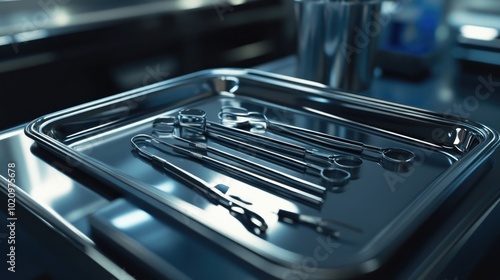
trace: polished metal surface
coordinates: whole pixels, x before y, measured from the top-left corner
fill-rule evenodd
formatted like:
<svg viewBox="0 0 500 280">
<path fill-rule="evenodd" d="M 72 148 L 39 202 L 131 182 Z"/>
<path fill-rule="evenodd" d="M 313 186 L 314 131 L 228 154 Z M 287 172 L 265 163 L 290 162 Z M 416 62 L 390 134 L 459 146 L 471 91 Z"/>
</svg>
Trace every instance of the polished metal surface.
<svg viewBox="0 0 500 280">
<path fill-rule="evenodd" d="M 101 187 L 92 180 L 80 181 L 79 171 L 70 166 L 63 160 L 57 158 L 38 148 L 36 144 L 24 134 L 23 127 L 17 127 L 3 132 L 0 136 L 0 163 L 4 168 L 0 168 L 0 191 L 7 193 L 8 188 L 15 186 L 14 214 L 19 213 L 19 209 L 22 205 L 52 227 L 54 227 L 61 238 L 66 238 L 85 254 L 113 275 L 125 279 L 133 279 L 130 275 L 121 268 L 112 262 L 97 249 L 94 242 L 90 237 L 90 225 L 87 218 L 92 213 L 109 204 L 109 199 L 97 193 L 95 188 Z M 7 165 L 14 163 L 15 177 L 9 177 L 7 171 Z M 16 223 L 21 226 L 23 222 L 23 217 L 14 216 L 17 218 Z M 18 244 L 24 241 L 18 239 Z"/>
<path fill-rule="evenodd" d="M 350 1 L 329 0 L 325 1 L 305 0 L 295 0 L 298 34 L 298 49 L 297 54 L 298 58 L 297 77 L 319 82 L 333 87 L 351 91 L 360 91 L 369 87 L 371 82 L 374 63 L 374 58 L 377 47 L 377 39 L 384 25 L 380 12 L 382 0 Z"/>
<path fill-rule="evenodd" d="M 107 204 L 108 200 L 87 187 L 76 181 L 67 175 L 74 172 L 72 168 L 66 166 L 64 161 L 58 160 L 53 158 L 48 162 L 37 156 L 37 153 L 44 153 L 44 151 L 40 151 L 31 139 L 27 138 L 20 129 L 16 129 L 0 136 L 0 163 L 2 167 L 6 167 L 9 162 L 16 163 L 16 185 L 31 199 L 35 201 L 43 207 L 55 213 L 61 218 L 74 225 L 83 233 L 88 233 L 88 228 L 85 222 L 86 216 L 91 213 Z M 6 178 L 6 169 L 2 168 L 0 174 Z M 79 207 L 77 208 L 73 207 L 76 203 Z"/>
<path fill-rule="evenodd" d="M 93 236 L 99 246 L 113 252 L 120 252 L 121 256 L 132 256 L 131 260 L 140 271 L 140 277 L 136 275 L 139 279 L 241 279 L 247 280 L 252 279 L 264 279 L 268 276 L 259 272 L 247 264 L 241 262 L 235 265 L 234 258 L 229 254 L 221 254 L 221 250 L 213 247 L 207 239 L 196 238 L 181 225 L 159 219 L 125 199 L 117 199 L 110 205 L 94 213 L 90 218 L 93 230 Z M 186 218 L 185 223 L 193 222 Z M 122 260 L 119 256 L 116 260 Z"/>
<path fill-rule="evenodd" d="M 109 188 L 132 197 L 164 213 L 184 226 L 204 236 L 224 248 L 237 246 L 238 250 L 227 250 L 264 272 L 270 260 L 277 266 L 270 272 L 274 277 L 286 272 L 288 267 L 298 264 L 301 259 L 312 257 L 319 233 L 304 228 L 276 223 L 276 216 L 265 215 L 269 228 L 265 238 L 252 235 L 228 213 L 215 208 L 189 188 L 142 161 L 131 151 L 130 138 L 139 133 L 151 134 L 156 117 L 174 114 L 183 108 L 199 108 L 206 112 L 209 120 L 216 121 L 221 107 L 229 105 L 245 107 L 253 111 L 267 111 L 269 120 L 285 120 L 292 125 L 305 127 L 345 137 L 356 135 L 355 140 L 378 147 L 399 147 L 414 152 L 417 156 L 416 163 L 408 173 L 386 171 L 378 162 L 367 162 L 361 168 L 360 177 L 350 182 L 343 193 L 328 193 L 323 209 L 314 209 L 301 204 L 292 202 L 187 159 L 166 154 L 178 167 L 191 170 L 207 181 L 226 181 L 236 190 L 232 194 L 249 199 L 264 213 L 275 212 L 275 207 L 342 221 L 355 221 L 354 226 L 362 229 L 364 234 L 352 233 L 338 240 L 339 246 L 314 274 L 315 278 L 341 277 L 363 274 L 376 269 L 418 228 L 420 224 L 458 188 L 467 188 L 466 180 L 488 170 L 488 158 L 498 144 L 498 135 L 485 126 L 451 117 L 445 118 L 429 112 L 328 89 L 321 85 L 252 70 L 220 69 L 197 73 L 46 116 L 30 124 L 25 131 L 40 144 L 62 157 L 68 157 L 91 175 L 109 183 Z M 432 138 L 428 131 L 446 131 L 439 139 Z M 255 159 L 283 171 L 291 170 Z M 186 216 L 196 222 L 187 224 L 182 222 Z M 310 176 L 297 172 L 296 176 Z M 477 140 L 469 142 L 472 135 Z M 272 137 L 281 137 L 274 134 L 267 134 Z M 403 180 L 404 187 L 397 186 Z"/>
</svg>

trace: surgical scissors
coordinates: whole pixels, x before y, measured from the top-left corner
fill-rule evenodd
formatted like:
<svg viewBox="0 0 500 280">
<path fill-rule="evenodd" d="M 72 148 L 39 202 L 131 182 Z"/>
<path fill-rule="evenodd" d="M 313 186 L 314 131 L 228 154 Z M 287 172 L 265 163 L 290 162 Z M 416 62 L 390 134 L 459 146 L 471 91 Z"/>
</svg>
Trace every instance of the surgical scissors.
<svg viewBox="0 0 500 280">
<path fill-rule="evenodd" d="M 288 135 L 298 139 L 305 140 L 315 144 L 335 149 L 352 152 L 369 157 L 365 154 L 363 154 L 365 150 L 376 153 L 380 155 L 378 159 L 382 166 L 393 171 L 404 171 L 404 169 L 409 167 L 415 156 L 414 152 L 400 148 L 384 148 L 370 145 L 360 142 L 308 129 L 282 123 L 271 121 L 267 118 L 265 114 L 257 112 L 250 112 L 246 109 L 241 107 L 227 106 L 222 106 L 218 116 L 223 124 L 238 128 L 251 126 L 268 129 L 274 132 Z"/>
<path fill-rule="evenodd" d="M 264 177 L 248 169 L 232 165 L 226 162 L 189 150 L 177 145 L 169 143 L 145 134 L 137 136 L 144 141 L 147 140 L 149 144 L 159 150 L 165 151 L 164 146 L 171 148 L 174 151 L 211 164 L 225 171 L 247 179 L 247 180 L 252 181 L 270 188 L 279 193 L 299 200 L 303 202 L 318 206 L 324 203 L 324 199 L 318 196 L 276 181 L 270 178 Z"/>
<path fill-rule="evenodd" d="M 252 228 L 256 233 L 261 234 L 267 230 L 268 226 L 264 218 L 249 208 L 241 201 L 225 194 L 222 190 L 226 190 L 229 188 L 224 185 L 211 186 L 210 184 L 198 177 L 160 157 L 153 154 L 146 150 L 141 148 L 138 142 L 146 143 L 155 147 L 157 146 L 152 143 L 156 140 L 148 135 L 135 135 L 131 140 L 132 145 L 137 151 L 139 155 L 151 161 L 177 177 L 183 180 L 200 192 L 214 204 L 223 206 L 225 208 L 233 215 L 244 219 Z"/>
</svg>

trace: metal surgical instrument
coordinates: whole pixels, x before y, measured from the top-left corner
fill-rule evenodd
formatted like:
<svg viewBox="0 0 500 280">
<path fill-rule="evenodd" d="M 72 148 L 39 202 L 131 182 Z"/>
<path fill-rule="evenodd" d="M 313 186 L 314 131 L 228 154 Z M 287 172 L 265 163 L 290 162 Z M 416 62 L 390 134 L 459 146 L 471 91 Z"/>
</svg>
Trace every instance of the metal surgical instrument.
<svg viewBox="0 0 500 280">
<path fill-rule="evenodd" d="M 250 112 L 246 109 L 241 107 L 223 106 L 219 115 L 222 123 L 233 127 L 256 126 L 260 128 L 265 128 L 275 132 L 285 134 L 299 139 L 308 141 L 313 143 L 331 148 L 362 154 L 365 150 L 376 153 L 380 155 L 379 160 L 383 167 L 393 170 L 399 171 L 409 166 L 415 156 L 413 152 L 400 148 L 383 148 L 344 138 L 338 137 L 324 133 L 308 129 L 282 123 L 271 121 L 267 118 L 265 114 L 257 112 Z"/>
<path fill-rule="evenodd" d="M 355 156 L 341 155 L 337 156 L 329 154 L 325 154 L 315 150 L 308 150 L 302 147 L 261 135 L 226 127 L 216 123 L 208 122 L 208 128 L 204 133 L 208 136 L 223 143 L 238 147 L 245 147 L 249 150 L 280 162 L 290 167 L 297 168 L 302 171 L 306 171 L 310 169 L 316 170 L 319 174 L 321 179 L 330 187 L 337 187 L 345 185 L 351 179 L 357 178 L 362 161 L 359 157 Z M 175 137 L 186 142 L 184 138 L 175 136 L 173 132 L 176 125 L 176 121 L 174 117 L 159 117 L 152 123 L 155 131 L 159 130 L 164 134 Z M 264 146 L 274 150 L 278 150 L 284 153 L 303 158 L 308 158 L 313 157 L 330 166 L 325 168 L 307 163 L 287 156 L 274 151 L 264 149 L 258 146 Z M 240 139 L 242 133 L 244 135 L 249 134 L 247 141 L 255 143 L 253 145 L 249 144 Z M 201 147 L 206 144 L 197 144 Z M 262 140 L 258 142 L 255 138 Z M 226 153 L 226 156 L 233 156 Z"/>
<path fill-rule="evenodd" d="M 307 160 L 307 159 L 324 163 L 329 163 L 337 156 L 332 154 L 321 152 L 315 149 L 310 149 L 284 141 L 259 134 L 252 133 L 248 131 L 226 126 L 214 122 L 208 121 L 207 124 L 207 131 L 240 138 L 246 141 L 254 143 L 276 151 Z"/>
<path fill-rule="evenodd" d="M 136 136 L 132 139 L 141 139 L 148 142 L 152 146 L 160 150 L 164 150 L 164 146 L 171 147 L 173 151 L 184 154 L 199 160 L 207 162 L 220 168 L 227 172 L 232 173 L 245 178 L 251 181 L 256 182 L 274 190 L 274 191 L 313 205 L 318 206 L 324 203 L 324 199 L 318 196 L 276 181 L 270 178 L 264 177 L 247 169 L 242 168 L 196 152 L 184 148 L 180 146 L 165 142 L 148 135 L 141 134 L 141 135 Z"/>
<path fill-rule="evenodd" d="M 155 146 L 152 142 L 154 139 L 147 135 L 136 135 L 131 139 L 132 145 L 137 151 L 139 155 L 159 165 L 167 171 L 186 182 L 200 192 L 214 204 L 223 206 L 225 208 L 233 215 L 244 219 L 253 229 L 257 233 L 262 234 L 267 230 L 268 226 L 263 217 L 250 209 L 241 201 L 225 194 L 221 189 L 226 189 L 229 187 L 222 185 L 212 186 L 207 182 L 185 170 L 180 168 L 166 160 L 151 153 L 146 150 L 141 148 L 138 142 L 147 143 L 150 145 Z"/>
<path fill-rule="evenodd" d="M 251 161 L 247 159 L 240 157 L 234 155 L 216 148 L 210 146 L 204 143 L 190 141 L 190 140 L 174 135 L 172 135 L 173 138 L 186 143 L 193 147 L 209 152 L 215 153 L 231 160 L 233 160 L 252 167 L 255 168 L 255 172 L 262 172 L 266 176 L 272 177 L 279 180 L 280 179 L 284 180 L 308 191 L 321 195 L 325 193 L 326 189 L 325 187 L 315 184 L 300 178 L 294 176 L 271 168 Z"/>
<path fill-rule="evenodd" d="M 329 162 L 330 167 L 323 167 L 299 160 L 255 145 L 249 144 L 240 139 L 229 137 L 215 133 L 209 132 L 210 137 L 220 142 L 241 148 L 242 147 L 247 148 L 244 150 L 251 151 L 254 153 L 271 159 L 292 168 L 294 168 L 304 172 L 311 170 L 318 172 L 323 182 L 325 182 L 328 186 L 335 187 L 345 185 L 349 179 L 359 177 L 359 171 L 362 161 L 357 156 L 343 155 L 333 157 L 332 162 Z"/>
<path fill-rule="evenodd" d="M 309 149 L 290 143 L 262 135 L 239 129 L 226 126 L 221 124 L 206 120 L 203 124 L 203 126 L 189 126 L 189 132 L 196 132 L 194 139 L 198 138 L 202 134 L 206 134 L 206 132 L 217 132 L 221 134 L 240 137 L 244 137 L 246 141 L 250 141 L 287 154 L 305 159 L 309 159 L 326 163 L 330 162 L 335 156 L 330 154 L 323 153 L 315 149 Z M 198 109 L 183 109 L 178 112 L 178 116 L 165 116 L 156 118 L 153 122 L 153 127 L 154 131 L 163 134 L 167 133 L 169 136 L 176 126 L 182 130 L 185 128 L 178 121 L 186 115 L 191 115 L 193 111 L 197 111 L 201 115 L 203 111 Z M 181 130 L 181 136 L 183 134 Z"/>
</svg>

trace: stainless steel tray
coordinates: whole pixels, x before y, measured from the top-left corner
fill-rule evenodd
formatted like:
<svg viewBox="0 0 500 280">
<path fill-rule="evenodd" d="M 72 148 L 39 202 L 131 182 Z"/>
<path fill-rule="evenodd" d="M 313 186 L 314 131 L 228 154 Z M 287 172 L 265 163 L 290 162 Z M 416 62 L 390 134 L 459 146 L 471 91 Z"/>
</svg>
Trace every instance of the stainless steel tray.
<svg viewBox="0 0 500 280">
<path fill-rule="evenodd" d="M 498 134 L 483 125 L 452 117 L 443 117 L 434 113 L 327 88 L 321 85 L 297 79 L 254 70 L 234 69 L 216 69 L 199 72 L 107 98 L 42 117 L 30 123 L 24 132 L 39 144 L 64 159 L 70 164 L 101 180 L 127 197 L 161 213 L 165 219 L 196 232 L 273 277 L 285 278 L 306 275 L 311 279 L 340 278 L 362 275 L 380 267 L 411 234 L 456 193 L 465 193 L 470 184 L 467 179 L 476 178 L 487 170 L 489 157 L 500 142 Z M 203 196 L 138 156 L 131 147 L 130 140 L 136 133 L 153 134 L 152 122 L 158 117 L 175 114 L 182 108 L 198 108 L 206 111 L 209 120 L 217 122 L 220 108 L 226 105 L 246 107 L 254 111 L 265 112 L 269 119 L 381 147 L 397 147 L 412 151 L 416 156 L 407 170 L 398 172 L 386 169 L 371 155 L 364 155 L 359 178 L 352 180 L 339 192 L 327 191 L 322 207 L 315 207 L 295 201 L 194 160 L 172 154 L 163 155 L 178 166 L 194 173 L 211 183 L 223 183 L 231 187 L 228 193 L 250 200 L 269 225 L 268 231 L 263 235 L 251 233 L 225 209 L 212 204 Z M 345 222 L 361 229 L 362 233 L 338 227 L 342 234 L 339 239 L 322 234 L 309 227 L 279 222 L 273 211 L 278 208 Z M 310 181 L 321 183 L 317 177 L 299 172 L 208 140 L 208 144 L 251 160 Z M 285 139 L 304 146 L 338 154 L 345 152 L 294 140 Z M 268 137 L 286 139 L 266 131 Z"/>
</svg>

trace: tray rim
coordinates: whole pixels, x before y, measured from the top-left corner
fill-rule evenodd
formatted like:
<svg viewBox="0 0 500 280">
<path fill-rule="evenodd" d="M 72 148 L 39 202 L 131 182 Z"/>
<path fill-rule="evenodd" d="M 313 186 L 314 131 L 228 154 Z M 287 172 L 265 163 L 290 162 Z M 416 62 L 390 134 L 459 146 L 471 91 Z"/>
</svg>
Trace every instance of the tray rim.
<svg viewBox="0 0 500 280">
<path fill-rule="evenodd" d="M 396 109 L 400 113 L 424 119 L 438 119 L 446 123 L 454 123 L 458 122 L 462 125 L 481 130 L 483 141 L 474 149 L 482 148 L 476 153 L 468 153 L 464 155 L 467 165 L 461 164 L 450 166 L 460 176 L 449 178 L 439 177 L 437 184 L 442 186 L 461 185 L 458 183 L 468 177 L 466 170 L 471 164 L 478 165 L 490 156 L 499 145 L 499 134 L 490 128 L 478 123 L 452 116 L 443 117 L 439 114 L 431 111 L 391 102 L 376 99 L 330 88 L 324 85 L 300 79 L 253 69 L 218 68 L 201 71 L 178 77 L 162 82 L 96 100 L 39 117 L 28 124 L 24 130 L 25 134 L 52 152 L 60 156 L 71 156 L 85 164 L 79 164 L 86 172 L 96 171 L 92 168 L 100 165 L 100 163 L 70 148 L 60 141 L 42 132 L 43 127 L 61 118 L 97 108 L 106 104 L 128 99 L 132 96 L 143 95 L 163 89 L 193 78 L 204 78 L 224 76 L 246 77 L 273 80 L 280 84 L 285 83 L 288 87 L 292 85 L 299 88 L 306 88 L 331 98 L 340 99 L 346 99 L 352 102 L 361 102 L 378 109 L 389 110 L 393 113 Z M 352 267 L 336 268 L 320 268 L 316 275 L 320 278 L 334 275 L 338 276 L 365 273 L 375 270 L 383 264 L 374 252 L 382 252 L 380 244 L 382 240 L 375 241 L 381 234 L 377 234 L 369 243 L 377 243 L 372 246 L 364 246 L 371 249 L 363 253 L 373 257 Z M 417 210 L 407 213 L 408 207 L 394 220 L 411 220 L 414 224 L 415 218 L 421 216 L 431 208 L 437 207 L 445 198 L 443 192 L 445 187 L 433 189 L 434 197 L 432 205 L 417 196 L 412 203 Z M 221 240 L 225 242 L 231 241 L 245 249 L 254 253 L 252 249 L 247 248 L 224 234 L 209 227 L 204 223 L 199 224 L 207 228 L 201 231 L 210 231 L 223 236 L 223 240 L 216 236 L 211 237 L 219 246 Z M 275 264 L 282 262 L 281 266 L 292 267 L 292 263 L 283 265 L 282 260 L 277 260 L 265 253 L 263 254 L 256 254 Z M 108 176 L 115 177 L 105 166 L 101 166 L 102 176 Z M 405 227 L 400 226 L 393 230 L 392 236 L 397 236 Z M 123 183 L 130 185 L 137 183 L 127 179 Z M 178 212 L 182 210 L 169 204 L 167 206 Z M 141 192 L 143 188 L 136 185 L 137 190 Z M 300 259 L 300 256 L 292 256 L 292 259 Z M 158 207 L 165 211 L 165 207 Z M 452 172 L 447 169 L 445 173 Z M 408 215 L 414 218 L 408 219 Z M 391 238 L 385 238 L 386 242 Z M 172 216 L 171 212 L 167 215 Z"/>
</svg>

